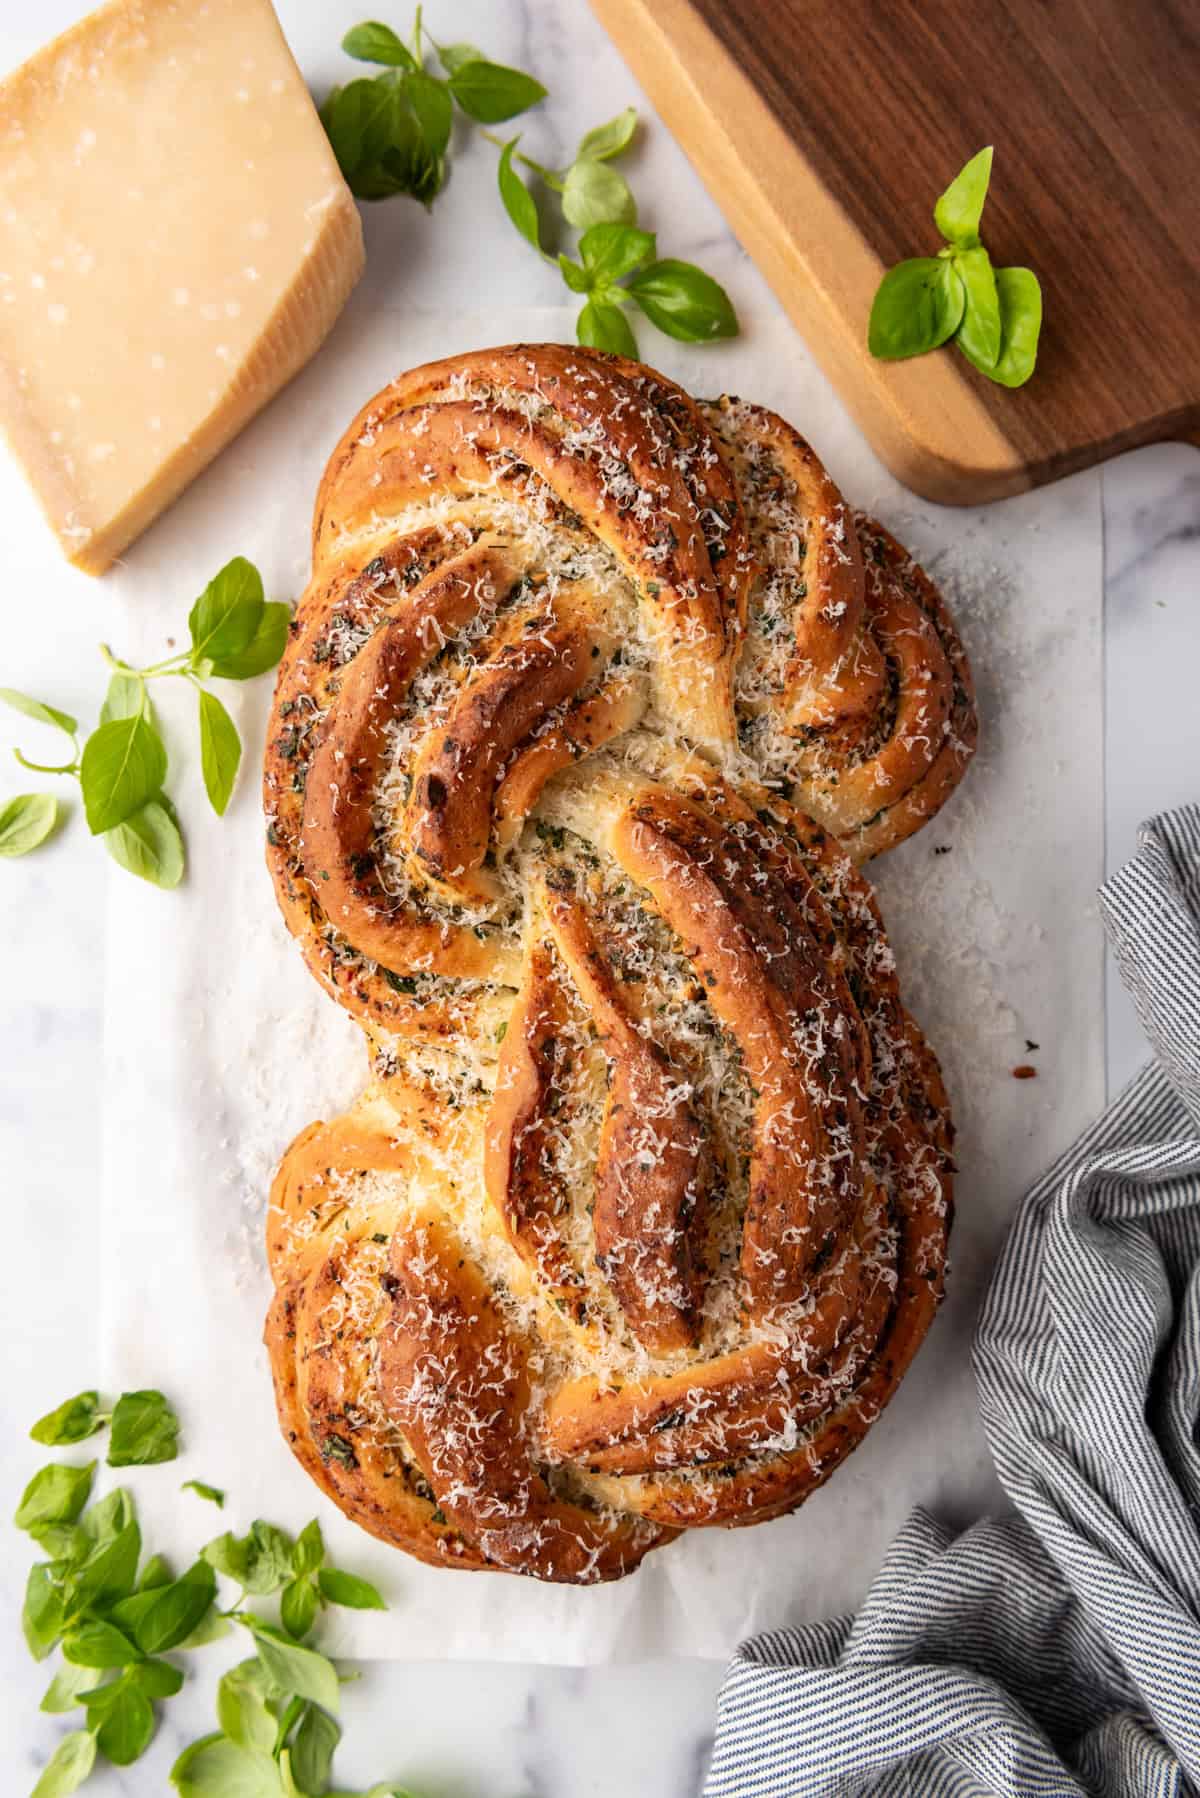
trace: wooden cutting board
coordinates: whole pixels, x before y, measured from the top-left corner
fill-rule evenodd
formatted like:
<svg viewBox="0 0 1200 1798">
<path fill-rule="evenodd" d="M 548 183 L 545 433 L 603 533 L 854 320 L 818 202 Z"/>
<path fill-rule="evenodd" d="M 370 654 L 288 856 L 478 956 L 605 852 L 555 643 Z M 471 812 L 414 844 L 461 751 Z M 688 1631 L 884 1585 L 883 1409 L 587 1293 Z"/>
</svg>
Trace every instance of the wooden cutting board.
<svg viewBox="0 0 1200 1798">
<path fill-rule="evenodd" d="M 738 0 L 592 0 L 592 5 L 874 446 L 902 481 L 930 499 L 965 504 L 1018 492 L 1151 440 L 1200 434 L 1200 0 Z M 969 156 L 990 142 L 996 153 L 982 231 L 995 263 L 1027 263 L 1043 281 L 1045 315 L 1038 366 L 1027 387 L 1012 392 L 987 381 L 952 347 L 901 365 L 875 362 L 864 343 L 871 300 L 884 268 L 906 257 L 937 252 L 932 203 Z"/>
</svg>

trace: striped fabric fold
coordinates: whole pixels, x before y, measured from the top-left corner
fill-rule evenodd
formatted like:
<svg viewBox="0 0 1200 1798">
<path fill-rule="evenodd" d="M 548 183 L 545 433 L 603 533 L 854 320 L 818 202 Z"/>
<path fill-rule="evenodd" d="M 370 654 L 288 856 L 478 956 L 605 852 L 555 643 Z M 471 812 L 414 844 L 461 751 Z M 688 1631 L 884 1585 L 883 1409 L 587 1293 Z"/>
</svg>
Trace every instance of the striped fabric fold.
<svg viewBox="0 0 1200 1798">
<path fill-rule="evenodd" d="M 1200 1793 L 1200 807 L 1188 806 L 1142 825 L 1137 855 L 1100 890 L 1105 930 L 1154 1052 L 1154 1060 L 1024 1199 L 1002 1254 L 979 1323 L 974 1357 L 982 1417 L 1000 1478 L 1019 1515 L 977 1524 L 955 1539 L 919 1510 L 896 1538 L 859 1616 L 760 1636 L 740 1646 L 723 1683 L 706 1798 L 805 1798 L 818 1794 L 935 1798 L 1183 1798 Z"/>
</svg>

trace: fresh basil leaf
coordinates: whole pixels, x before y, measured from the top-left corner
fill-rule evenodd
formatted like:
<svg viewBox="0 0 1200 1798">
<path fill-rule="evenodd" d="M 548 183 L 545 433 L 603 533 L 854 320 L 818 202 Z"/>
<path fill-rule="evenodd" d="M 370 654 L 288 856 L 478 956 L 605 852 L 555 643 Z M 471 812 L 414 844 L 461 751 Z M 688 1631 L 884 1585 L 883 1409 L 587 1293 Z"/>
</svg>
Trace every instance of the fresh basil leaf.
<svg viewBox="0 0 1200 1798">
<path fill-rule="evenodd" d="M 101 707 L 100 718 L 102 723 L 135 716 L 145 710 L 150 722 L 154 722 L 144 682 L 139 676 L 117 670 L 111 677 L 104 702 Z"/>
<path fill-rule="evenodd" d="M 592 284 L 591 279 L 587 272 L 564 254 L 560 253 L 556 258 L 565 283 L 571 291 L 582 294 L 589 293 Z"/>
<path fill-rule="evenodd" d="M 314 1571 L 322 1565 L 325 1555 L 325 1547 L 319 1521 L 314 1518 L 298 1536 L 292 1552 L 292 1569 L 298 1575 Z"/>
<path fill-rule="evenodd" d="M 48 1563 L 37 1563 L 31 1568 L 27 1579 L 22 1618 L 22 1627 L 28 1649 L 34 1660 L 42 1661 L 55 1645 L 63 1629 L 65 1614 L 61 1589 L 52 1577 Z"/>
<path fill-rule="evenodd" d="M 156 1390 L 141 1390 L 121 1394 L 112 1415 L 108 1465 L 115 1466 L 158 1464 L 175 1459 L 178 1451 L 179 1420 L 163 1394 Z"/>
<path fill-rule="evenodd" d="M 328 1602 L 347 1608 L 384 1610 L 388 1607 L 375 1587 L 361 1578 L 334 1568 L 322 1568 L 317 1576 L 321 1594 Z"/>
<path fill-rule="evenodd" d="M 576 322 L 576 334 L 578 342 L 589 347 L 612 351 L 637 360 L 637 342 L 624 315 L 618 307 L 605 300 L 590 300 L 581 310 Z"/>
<path fill-rule="evenodd" d="M 541 252 L 539 219 L 535 202 L 528 188 L 512 166 L 512 160 L 519 138 L 514 138 L 504 146 L 498 165 L 498 182 L 502 201 L 511 220 L 521 234 L 534 249 Z"/>
<path fill-rule="evenodd" d="M 78 1705 L 82 1693 L 95 1687 L 96 1675 L 93 1669 L 64 1663 L 56 1673 L 39 1706 L 40 1711 L 52 1714 L 66 1713 Z"/>
<path fill-rule="evenodd" d="M 102 1619 L 91 1619 L 67 1631 L 63 1639 L 63 1653 L 66 1659 L 74 1664 L 101 1669 L 127 1666 L 141 1658 L 135 1645 L 113 1624 Z"/>
<path fill-rule="evenodd" d="M 990 368 L 998 359 L 1001 347 L 1001 314 L 994 273 L 988 252 L 982 245 L 954 253 L 953 264 L 963 285 L 965 300 L 963 314 L 955 340 L 977 367 Z"/>
<path fill-rule="evenodd" d="M 143 1569 L 138 1582 L 138 1592 L 143 1593 L 163 1587 L 172 1583 L 173 1575 L 169 1564 L 163 1555 L 155 1554 L 148 1559 Z"/>
<path fill-rule="evenodd" d="M 453 121 L 453 107 L 447 84 L 419 70 L 405 78 L 404 91 L 419 125 L 427 150 L 432 156 L 441 157 L 449 144 Z"/>
<path fill-rule="evenodd" d="M 994 149 L 988 146 L 969 160 L 937 201 L 934 211 L 935 224 L 947 241 L 961 247 L 972 247 L 977 244 L 981 216 L 988 189 Z"/>
<path fill-rule="evenodd" d="M 89 1496 L 97 1463 L 93 1461 L 82 1466 L 54 1463 L 42 1468 L 35 1474 L 26 1487 L 14 1517 L 15 1526 L 27 1531 L 48 1524 L 71 1523 L 81 1514 Z"/>
<path fill-rule="evenodd" d="M 256 1619 L 250 1624 L 260 1660 L 268 1676 L 280 1689 L 309 1700 L 334 1713 L 338 1712 L 340 1700 L 338 1676 L 332 1662 L 314 1650 L 290 1641 L 280 1632 Z"/>
<path fill-rule="evenodd" d="M 312 1575 L 306 1574 L 293 1580 L 284 1587 L 281 1599 L 281 1621 L 288 1635 L 295 1639 L 303 1638 L 311 1630 L 318 1607 L 318 1593 Z"/>
<path fill-rule="evenodd" d="M 625 178 L 608 164 L 590 157 L 580 157 L 567 169 L 561 201 L 563 213 L 569 223 L 582 231 L 603 222 L 635 226 L 637 215 L 636 202 Z"/>
<path fill-rule="evenodd" d="M 224 1508 L 225 1496 L 224 1491 L 197 1479 L 192 1479 L 182 1483 L 181 1490 L 191 1490 L 204 1499 L 215 1504 L 220 1508 Z"/>
<path fill-rule="evenodd" d="M 1042 318 L 1042 294 L 1037 276 L 1027 268 L 1014 267 L 995 270 L 995 277 L 1001 317 L 1001 347 L 999 356 L 993 364 L 986 366 L 976 361 L 968 344 L 959 336 L 957 340 L 970 361 L 993 381 L 1012 388 L 1023 385 L 1034 372 Z"/>
<path fill-rule="evenodd" d="M 256 1596 L 270 1595 L 280 1589 L 292 1576 L 293 1542 L 285 1532 L 261 1520 L 256 1520 L 245 1537 L 239 1538 L 229 1531 L 210 1542 L 202 1551 L 202 1557 L 217 1571 L 236 1581 L 247 1592 Z"/>
<path fill-rule="evenodd" d="M 64 1798 L 75 1791 L 87 1778 L 93 1767 L 96 1751 L 96 1741 L 89 1732 L 79 1731 L 63 1736 L 32 1791 L 31 1798 Z"/>
<path fill-rule="evenodd" d="M 578 158 L 588 157 L 598 160 L 604 160 L 617 156 L 628 147 L 633 137 L 637 122 L 637 113 L 633 107 L 628 107 L 609 121 L 587 132 L 581 140 L 576 154 Z"/>
<path fill-rule="evenodd" d="M 111 1540 L 121 1533 L 135 1518 L 136 1513 L 131 1494 L 126 1488 L 116 1488 L 88 1507 L 79 1520 L 80 1527 L 95 1544 Z"/>
<path fill-rule="evenodd" d="M 483 53 L 470 43 L 461 42 L 457 44 L 437 47 L 437 55 L 444 69 L 450 74 L 454 74 L 466 63 L 473 61 L 485 61 Z"/>
<path fill-rule="evenodd" d="M 342 1734 L 339 1724 L 322 1709 L 308 1705 L 290 1742 L 290 1770 L 301 1793 L 323 1793 L 327 1790 L 334 1753 Z"/>
<path fill-rule="evenodd" d="M 99 724 L 84 743 L 80 765 L 80 779 L 88 825 L 92 834 L 102 834 L 125 821 L 155 795 L 167 776 L 167 753 L 158 731 L 143 714 Z"/>
<path fill-rule="evenodd" d="M 264 607 L 253 637 L 246 646 L 235 654 L 212 657 L 210 672 L 213 677 L 237 680 L 251 679 L 273 668 L 279 661 L 286 647 L 292 615 L 290 607 L 282 602 L 268 602 Z"/>
<path fill-rule="evenodd" d="M 124 1688 L 121 1698 L 100 1726 L 96 1738 L 98 1747 L 114 1765 L 128 1765 L 139 1759 L 149 1746 L 155 1734 L 156 1720 L 152 1703 L 133 1685 Z"/>
<path fill-rule="evenodd" d="M 368 170 L 374 169 L 397 140 L 400 130 L 396 87 L 383 79 L 361 78 L 331 91 L 319 112 L 343 176 L 357 195 Z M 369 192 L 359 197 L 371 198 L 379 196 Z M 389 191 L 404 191 L 398 185 Z"/>
<path fill-rule="evenodd" d="M 476 57 L 470 57 L 450 73 L 449 86 L 456 102 L 475 121 L 488 125 L 503 122 L 525 111 L 545 98 L 547 89 L 526 73 Z"/>
<path fill-rule="evenodd" d="M 220 1734 L 214 1734 L 193 1743 L 183 1751 L 172 1767 L 170 1778 L 181 1798 L 282 1798 L 283 1789 L 278 1766 L 269 1754 L 254 1753 Z"/>
<path fill-rule="evenodd" d="M 936 348 L 954 334 L 962 318 L 965 300 L 963 286 L 948 258 L 921 258 L 902 262 L 885 275 L 873 301 L 868 330 L 869 353 L 880 359 L 904 359 Z"/>
<path fill-rule="evenodd" d="M 134 1681 L 147 1697 L 153 1699 L 165 1699 L 178 1693 L 183 1683 L 183 1673 L 177 1668 L 164 1660 L 150 1659 L 131 1668 L 127 1677 Z"/>
<path fill-rule="evenodd" d="M 88 1390 L 68 1399 L 38 1420 L 30 1430 L 31 1439 L 44 1445 L 56 1446 L 78 1442 L 94 1434 L 108 1420 L 99 1407 L 99 1393 L 95 1390 Z"/>
<path fill-rule="evenodd" d="M 202 773 L 207 794 L 214 811 L 219 815 L 223 815 L 229 803 L 241 758 L 241 741 L 235 725 L 227 710 L 216 696 L 201 687 L 198 693 Z"/>
<path fill-rule="evenodd" d="M 39 847 L 53 832 L 58 818 L 58 802 L 53 796 L 46 794 L 18 795 L 0 807 L 0 855 L 13 858 L 24 856 Z"/>
<path fill-rule="evenodd" d="M 75 1612 L 87 1607 L 108 1608 L 133 1594 L 141 1548 L 141 1532 L 137 1521 L 131 1521 L 112 1539 L 98 1545 L 69 1581 L 68 1602 Z"/>
<path fill-rule="evenodd" d="M 256 1657 L 241 1662 L 226 1673 L 219 1682 L 217 1700 L 218 1721 L 226 1736 L 240 1747 L 268 1754 L 272 1753 L 278 1732 L 277 1720 L 268 1707 L 268 1700 L 275 1694 L 260 1661 Z"/>
<path fill-rule="evenodd" d="M 60 730 L 71 738 L 76 734 L 78 727 L 76 719 L 69 714 L 16 690 L 0 687 L 0 702 L 35 720 L 48 724 Z"/>
<path fill-rule="evenodd" d="M 261 575 L 253 564 L 241 556 L 231 559 L 213 578 L 194 604 L 189 615 L 193 661 L 208 657 L 214 661 L 243 651 L 254 637 L 265 603 Z"/>
<path fill-rule="evenodd" d="M 128 1765 L 137 1760 L 149 1745 L 155 1730 L 155 1717 L 150 1700 L 135 1682 L 126 1677 L 109 1686 L 101 1687 L 85 1701 L 89 1724 L 95 1733 L 98 1747 L 116 1765 Z"/>
<path fill-rule="evenodd" d="M 627 287 L 643 312 L 657 328 L 678 340 L 701 343 L 734 336 L 739 331 L 736 313 L 725 291 L 716 281 L 694 265 L 673 259 L 663 259 L 634 274 Z"/>
<path fill-rule="evenodd" d="M 630 226 L 606 222 L 592 226 L 580 239 L 579 250 L 584 265 L 597 284 L 615 281 L 647 261 L 656 251 L 655 235 Z"/>
<path fill-rule="evenodd" d="M 182 879 L 185 869 L 185 853 L 179 826 L 168 807 L 166 796 L 159 792 L 121 823 L 105 833 L 104 840 L 110 856 L 127 871 L 166 890 L 175 888 Z"/>
<path fill-rule="evenodd" d="M 216 1576 L 210 1564 L 200 1559 L 176 1582 L 147 1594 L 139 1594 L 139 1602 L 148 1597 L 150 1602 L 134 1626 L 133 1633 L 138 1647 L 147 1655 L 159 1655 L 179 1646 L 199 1624 L 211 1605 L 216 1593 Z"/>
<path fill-rule="evenodd" d="M 354 59 L 371 63 L 413 70 L 417 66 L 413 56 L 394 31 L 384 24 L 376 22 L 365 22 L 353 28 L 344 35 L 341 46 L 344 52 Z"/>
<path fill-rule="evenodd" d="M 306 1574 L 291 1581 L 284 1588 L 281 1596 L 280 1615 L 283 1628 L 292 1639 L 300 1640 L 311 1631 L 320 1601 L 314 1576 Z"/>
</svg>

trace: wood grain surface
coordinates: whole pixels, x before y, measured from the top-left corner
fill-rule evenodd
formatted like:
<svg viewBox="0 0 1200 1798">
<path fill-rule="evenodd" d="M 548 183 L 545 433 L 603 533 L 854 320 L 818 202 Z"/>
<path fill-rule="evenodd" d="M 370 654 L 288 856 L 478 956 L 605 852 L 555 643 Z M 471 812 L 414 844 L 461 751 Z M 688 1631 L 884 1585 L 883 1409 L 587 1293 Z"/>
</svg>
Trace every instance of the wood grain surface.
<svg viewBox="0 0 1200 1798">
<path fill-rule="evenodd" d="M 1147 441 L 1200 433 L 1200 0 L 772 0 L 591 0 L 596 11 L 877 448 L 901 479 L 931 498 L 965 504 L 1038 484 Z M 988 142 L 997 151 L 982 231 L 995 262 L 1033 266 L 1044 285 L 1045 317 L 1038 368 L 1027 387 L 1012 392 L 985 380 L 953 348 L 904 364 L 876 364 L 864 345 L 871 298 L 883 269 L 903 257 L 936 252 L 933 201 L 967 158 Z"/>
</svg>

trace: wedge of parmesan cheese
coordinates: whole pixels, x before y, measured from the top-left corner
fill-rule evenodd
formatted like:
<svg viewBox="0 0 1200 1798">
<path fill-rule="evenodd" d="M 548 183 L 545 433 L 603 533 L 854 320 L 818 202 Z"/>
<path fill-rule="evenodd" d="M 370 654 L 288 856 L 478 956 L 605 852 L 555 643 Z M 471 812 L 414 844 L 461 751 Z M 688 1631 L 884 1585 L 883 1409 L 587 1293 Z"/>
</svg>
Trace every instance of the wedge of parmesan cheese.
<svg viewBox="0 0 1200 1798">
<path fill-rule="evenodd" d="M 360 218 L 268 0 L 110 0 L 0 83 L 0 419 L 69 560 L 91 573 L 101 572 L 310 358 L 328 333 L 363 267 Z"/>
</svg>

